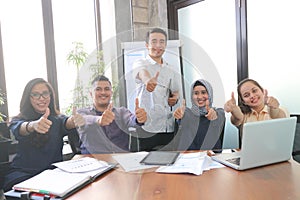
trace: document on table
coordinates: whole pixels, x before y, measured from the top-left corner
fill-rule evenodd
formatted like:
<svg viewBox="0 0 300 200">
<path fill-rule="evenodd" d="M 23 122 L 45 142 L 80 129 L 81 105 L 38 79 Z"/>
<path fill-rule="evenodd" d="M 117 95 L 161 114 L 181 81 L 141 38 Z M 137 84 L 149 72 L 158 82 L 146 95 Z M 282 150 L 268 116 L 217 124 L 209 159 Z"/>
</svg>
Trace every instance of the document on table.
<svg viewBox="0 0 300 200">
<path fill-rule="evenodd" d="M 118 154 L 112 156 L 121 166 L 124 170 L 125 171 L 127 172 L 139 170 L 152 168 L 154 167 L 158 167 L 155 165 L 145 165 L 140 163 L 141 160 L 147 155 L 148 155 L 148 152 L 138 152 L 134 153 Z"/>
<path fill-rule="evenodd" d="M 78 172 L 85 172 L 108 167 L 109 165 L 107 162 L 95 159 L 95 158 L 88 157 L 84 157 L 84 158 L 77 159 L 66 161 L 54 163 L 51 165 L 53 165 L 64 171 L 73 173 Z"/>
<path fill-rule="evenodd" d="M 156 172 L 165 173 L 189 173 L 197 175 L 201 175 L 205 170 L 209 170 L 213 168 L 225 167 L 214 161 L 208 156 L 207 157 L 206 152 L 198 152 L 196 153 L 182 153 L 174 164 L 170 166 L 166 166 L 160 167 L 156 170 Z"/>
</svg>

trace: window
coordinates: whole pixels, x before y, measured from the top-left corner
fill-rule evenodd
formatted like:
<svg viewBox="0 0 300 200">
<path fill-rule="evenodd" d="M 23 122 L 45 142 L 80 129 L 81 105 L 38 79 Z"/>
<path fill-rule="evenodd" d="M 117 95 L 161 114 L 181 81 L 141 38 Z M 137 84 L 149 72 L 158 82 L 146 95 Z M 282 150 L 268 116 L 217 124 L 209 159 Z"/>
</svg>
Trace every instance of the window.
<svg viewBox="0 0 300 200">
<path fill-rule="evenodd" d="M 27 82 L 33 78 L 39 77 L 47 79 L 46 61 L 45 54 L 44 37 L 42 12 L 41 5 L 41 1 L 30 1 L 18 1 L 17 5 L 14 1 L 1 1 L 0 8 L 0 14 L 3 50 L 3 55 L 5 70 L 7 93 L 8 109 L 10 117 L 17 115 L 19 112 L 19 106 L 23 90 Z"/>
<path fill-rule="evenodd" d="M 57 70 L 59 94 L 60 109 L 63 113 L 73 102 L 73 90 L 75 86 L 77 74 L 76 73 L 76 67 L 71 63 L 67 63 L 67 56 L 74 47 L 73 42 L 81 42 L 83 45 L 85 53 L 91 54 L 96 48 L 96 34 L 95 27 L 94 4 L 94 0 L 52 0 L 55 43 Z M 80 72 L 81 77 L 84 77 L 86 71 L 82 70 Z M 90 94 L 86 93 L 87 97 Z"/>
</svg>

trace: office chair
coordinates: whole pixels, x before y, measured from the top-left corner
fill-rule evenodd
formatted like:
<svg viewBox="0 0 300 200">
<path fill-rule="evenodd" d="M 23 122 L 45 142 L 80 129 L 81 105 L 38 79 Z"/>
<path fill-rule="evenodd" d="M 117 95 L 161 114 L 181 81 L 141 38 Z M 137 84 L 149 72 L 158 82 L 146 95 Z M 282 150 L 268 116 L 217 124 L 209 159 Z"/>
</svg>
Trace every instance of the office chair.
<svg viewBox="0 0 300 200">
<path fill-rule="evenodd" d="M 73 156 L 77 154 L 81 154 L 81 148 L 80 150 L 81 142 L 80 138 L 78 134 L 71 133 L 69 134 L 68 135 L 68 142 L 71 147 L 73 154 Z"/>
<path fill-rule="evenodd" d="M 296 129 L 294 141 L 293 150 L 292 155 L 294 160 L 296 160 L 299 164 L 300 162 L 300 123 L 297 123 L 296 125 Z"/>
<path fill-rule="evenodd" d="M 7 162 L 9 161 L 9 155 L 10 145 L 12 141 L 10 138 L 10 131 L 7 125 L 7 123 L 3 122 L 5 123 L 0 123 L 0 153 L 1 151 L 0 158 L 0 163 Z"/>
</svg>

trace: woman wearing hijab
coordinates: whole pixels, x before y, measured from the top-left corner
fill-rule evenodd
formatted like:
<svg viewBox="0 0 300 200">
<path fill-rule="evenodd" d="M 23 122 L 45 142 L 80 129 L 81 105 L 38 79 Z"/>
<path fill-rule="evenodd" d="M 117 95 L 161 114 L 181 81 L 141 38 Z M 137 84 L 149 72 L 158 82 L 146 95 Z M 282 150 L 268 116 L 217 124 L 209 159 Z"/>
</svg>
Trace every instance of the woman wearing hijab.
<svg viewBox="0 0 300 200">
<path fill-rule="evenodd" d="M 213 90 L 211 85 L 207 80 L 199 79 L 192 84 L 191 90 L 191 94 L 192 108 L 185 108 L 185 102 L 183 102 L 183 105 L 175 110 L 174 115 L 179 125 L 178 131 L 175 137 L 177 140 L 179 150 L 218 150 L 222 149 L 222 140 L 224 128 L 225 120 L 225 114 L 223 108 L 216 108 L 212 107 L 213 101 Z"/>
</svg>

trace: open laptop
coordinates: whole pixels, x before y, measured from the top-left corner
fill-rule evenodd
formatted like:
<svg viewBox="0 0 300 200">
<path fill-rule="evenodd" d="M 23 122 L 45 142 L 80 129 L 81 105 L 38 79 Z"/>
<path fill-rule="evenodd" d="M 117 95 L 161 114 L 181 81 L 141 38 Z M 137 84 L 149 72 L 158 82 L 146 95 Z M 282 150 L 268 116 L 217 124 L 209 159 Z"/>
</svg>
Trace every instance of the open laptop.
<svg viewBox="0 0 300 200">
<path fill-rule="evenodd" d="M 245 123 L 243 129 L 242 146 L 240 151 L 235 152 L 231 153 L 224 153 L 213 156 L 212 155 L 212 159 L 225 165 L 233 168 L 239 170 L 243 170 L 261 166 L 270 164 L 289 160 L 291 158 L 293 146 L 296 125 L 297 121 L 297 117 L 291 117 L 289 118 L 284 118 L 276 119 L 254 122 Z"/>
</svg>

